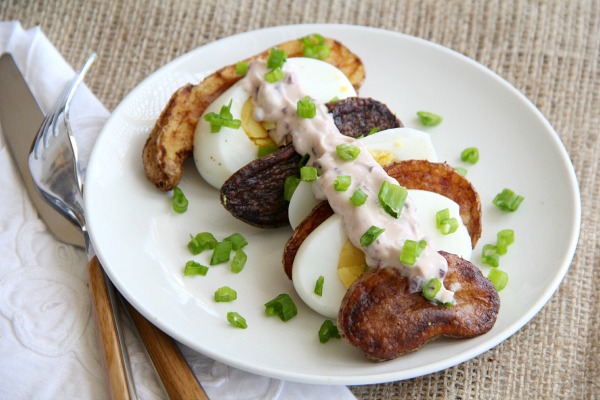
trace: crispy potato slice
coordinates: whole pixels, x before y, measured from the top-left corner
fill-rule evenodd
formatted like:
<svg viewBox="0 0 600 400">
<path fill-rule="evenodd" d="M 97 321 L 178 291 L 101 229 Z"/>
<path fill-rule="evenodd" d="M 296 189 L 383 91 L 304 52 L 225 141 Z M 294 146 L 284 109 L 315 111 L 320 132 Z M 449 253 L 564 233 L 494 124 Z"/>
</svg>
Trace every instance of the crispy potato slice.
<svg viewBox="0 0 600 400">
<path fill-rule="evenodd" d="M 450 165 L 443 163 L 434 163 L 423 160 L 410 160 L 393 163 L 385 167 L 386 171 L 402 185 L 409 189 L 417 189 L 426 190 L 440 194 L 451 199 L 459 205 L 461 217 L 470 235 L 473 249 L 481 235 L 481 205 L 478 194 L 468 180 L 457 172 Z M 285 245 L 283 256 L 283 265 L 285 273 L 291 279 L 294 258 L 301 244 L 312 231 L 333 214 L 333 210 L 325 200 L 315 207 L 309 216 L 297 227 L 292 236 Z"/>
<path fill-rule="evenodd" d="M 380 268 L 368 271 L 359 277 L 347 291 L 339 311 L 337 323 L 341 336 L 360 349 L 368 358 L 378 361 L 389 360 L 419 349 L 429 342 L 443 336 L 455 338 L 470 338 L 488 332 L 494 325 L 499 311 L 500 303 L 499 296 L 492 283 L 482 275 L 479 269 L 468 261 L 450 253 L 440 252 L 447 260 L 449 267 L 444 282 L 447 287 L 455 287 L 455 304 L 448 308 L 438 305 L 425 299 L 419 292 L 409 293 L 409 280 L 401 275 L 398 270 L 391 268 Z"/>
<path fill-rule="evenodd" d="M 172 96 L 158 119 L 145 144 L 142 155 L 145 175 L 160 190 L 169 191 L 178 184 L 183 173 L 183 162 L 192 155 L 194 134 L 197 123 L 206 108 L 219 96 L 239 80 L 240 76 L 235 73 L 235 65 L 229 65 L 208 76 L 201 82 L 197 84 L 187 84 L 176 91 Z M 326 38 L 326 42 L 331 50 L 329 58 L 325 61 L 337 67 L 347 76 L 357 91 L 363 83 L 365 76 L 365 70 L 360 58 L 339 42 L 332 39 Z M 289 57 L 298 57 L 303 55 L 303 46 L 301 41 L 297 39 L 274 46 L 286 51 Z M 269 49 L 245 60 L 249 61 L 260 58 L 265 59 L 268 55 Z"/>
</svg>

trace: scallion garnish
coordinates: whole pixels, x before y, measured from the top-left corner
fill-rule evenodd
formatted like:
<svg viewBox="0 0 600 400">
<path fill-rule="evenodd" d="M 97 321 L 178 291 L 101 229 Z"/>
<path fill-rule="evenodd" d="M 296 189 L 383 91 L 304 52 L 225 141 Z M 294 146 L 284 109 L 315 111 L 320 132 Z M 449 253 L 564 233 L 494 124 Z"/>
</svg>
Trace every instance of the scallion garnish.
<svg viewBox="0 0 600 400">
<path fill-rule="evenodd" d="M 271 144 L 269 145 L 260 145 L 258 148 L 257 154 L 258 158 L 260 158 L 264 156 L 272 153 L 278 150 L 278 146 Z"/>
<path fill-rule="evenodd" d="M 386 212 L 394 218 L 398 218 L 401 213 L 403 207 L 409 191 L 405 187 L 385 181 L 384 180 L 380 189 L 378 196 L 381 205 Z"/>
<path fill-rule="evenodd" d="M 517 209 L 524 199 L 524 197 L 513 192 L 512 189 L 504 188 L 501 193 L 497 194 L 493 201 L 493 203 L 499 208 L 504 211 L 508 211 L 512 212 L 517 210 Z"/>
<path fill-rule="evenodd" d="M 460 175 L 465 176 L 467 175 L 468 171 L 467 169 L 459 166 L 454 167 L 454 168 Z"/>
<path fill-rule="evenodd" d="M 230 302 L 237 299 L 237 292 L 233 289 L 227 286 L 224 286 L 217 289 L 214 294 L 214 300 L 217 302 Z"/>
<path fill-rule="evenodd" d="M 335 324 L 330 320 L 325 320 L 321 326 L 318 333 L 320 343 L 326 343 L 332 338 L 340 338 L 339 330 Z"/>
<path fill-rule="evenodd" d="M 289 202 L 291 199 L 293 194 L 300 182 L 300 178 L 299 178 L 295 176 L 290 176 L 286 178 L 284 185 L 284 200 Z"/>
<path fill-rule="evenodd" d="M 430 112 L 422 111 L 418 111 L 417 114 L 421 123 L 425 126 L 434 126 L 439 125 L 442 121 L 442 117 L 436 114 Z"/>
<path fill-rule="evenodd" d="M 231 267 L 231 271 L 234 273 L 238 273 L 242 271 L 244 267 L 247 260 L 247 256 L 245 252 L 241 249 L 240 249 L 236 251 L 232 261 Z"/>
<path fill-rule="evenodd" d="M 312 118 L 316 116 L 316 106 L 311 100 L 309 96 L 306 96 L 297 102 L 297 114 L 300 118 L 304 118 L 308 119 Z"/>
<path fill-rule="evenodd" d="M 270 301 L 265 304 L 265 312 L 267 316 L 271 316 L 276 315 L 283 321 L 287 321 L 297 315 L 297 308 L 295 304 L 289 295 L 284 293 L 279 295 Z"/>
<path fill-rule="evenodd" d="M 439 279 L 434 277 L 434 278 L 430 279 L 423 287 L 422 291 L 422 295 L 427 299 L 429 300 L 433 300 L 434 299 L 441 288 L 442 287 L 442 283 Z"/>
<path fill-rule="evenodd" d="M 350 198 L 350 202 L 355 206 L 359 206 L 363 205 L 366 201 L 368 197 L 368 196 L 364 191 L 359 188 L 353 193 L 353 194 Z"/>
<path fill-rule="evenodd" d="M 469 147 L 462 151 L 461 156 L 461 160 L 468 163 L 473 164 L 477 163 L 479 159 L 479 153 L 477 148 L 473 147 Z"/>
<path fill-rule="evenodd" d="M 500 291 L 505 288 L 508 282 L 508 274 L 504 271 L 501 270 L 497 268 L 492 268 L 494 269 L 491 269 L 488 275 L 488 279 L 492 282 L 497 291 Z"/>
<path fill-rule="evenodd" d="M 272 48 L 269 53 L 267 60 L 267 67 L 271 69 L 281 68 L 287 59 L 287 52 L 284 50 L 276 48 Z"/>
<path fill-rule="evenodd" d="M 233 234 L 223 239 L 225 241 L 231 242 L 232 244 L 232 249 L 234 250 L 238 250 L 246 246 L 248 243 L 244 237 L 244 236 L 238 233 L 233 233 Z"/>
<path fill-rule="evenodd" d="M 360 152 L 359 148 L 355 146 L 347 144 L 341 144 L 336 146 L 336 152 L 337 154 L 342 160 L 347 161 L 351 161 L 355 160 L 358 156 Z"/>
<path fill-rule="evenodd" d="M 351 184 L 351 176 L 349 175 L 345 175 L 341 176 L 338 176 L 335 180 L 333 186 L 334 184 L 334 189 L 335 191 L 342 192 L 347 190 Z"/>
<path fill-rule="evenodd" d="M 241 125 L 241 120 L 235 119 L 234 120 L 230 110 L 232 103 L 232 98 L 228 104 L 229 105 L 223 105 L 220 110 L 219 114 L 212 112 L 207 114 L 202 118 L 210 123 L 210 133 L 216 133 L 220 131 L 221 127 L 225 127 L 234 129 L 238 129 Z"/>
<path fill-rule="evenodd" d="M 458 220 L 455 218 L 450 218 L 450 212 L 449 207 L 445 209 L 441 210 L 436 213 L 436 224 L 437 228 L 443 235 L 447 235 L 456 232 L 459 226 Z"/>
<path fill-rule="evenodd" d="M 218 242 L 213 251 L 213 253 L 210 261 L 210 265 L 215 265 L 220 264 L 226 262 L 230 260 L 230 254 L 232 250 L 232 242 L 228 241 L 222 241 Z"/>
<path fill-rule="evenodd" d="M 508 246 L 514 242 L 514 231 L 511 229 L 506 229 L 501 231 L 497 235 L 497 254 L 502 255 L 507 253 Z"/>
<path fill-rule="evenodd" d="M 324 60 L 328 58 L 330 54 L 330 50 L 329 46 L 325 42 L 325 38 L 321 35 L 316 33 L 304 37 L 300 39 L 303 44 L 303 56 L 310 58 L 314 58 Z"/>
<path fill-rule="evenodd" d="M 322 296 L 323 289 L 324 283 L 324 276 L 321 275 L 317 280 L 315 285 L 314 292 L 316 295 L 321 296 Z"/>
<path fill-rule="evenodd" d="M 176 186 L 173 190 L 172 203 L 172 207 L 175 212 L 179 213 L 183 213 L 187 211 L 188 205 L 188 201 L 182 190 L 178 187 Z"/>
<path fill-rule="evenodd" d="M 360 241 L 360 245 L 363 247 L 367 247 L 373 243 L 376 239 L 377 237 L 383 233 L 385 229 L 381 228 L 378 227 L 373 225 L 361 236 Z"/>
<path fill-rule="evenodd" d="M 490 244 L 485 244 L 482 249 L 482 262 L 496 268 L 499 266 L 499 257 L 497 249 L 497 246 Z"/>
<path fill-rule="evenodd" d="M 248 328 L 247 327 L 247 323 L 245 319 L 239 313 L 235 312 L 228 312 L 227 315 L 227 321 L 233 326 L 237 328 L 244 329 Z"/>
<path fill-rule="evenodd" d="M 235 68 L 235 73 L 240 76 L 246 76 L 248 68 L 248 63 L 245 61 L 240 61 L 236 63 Z"/>
<path fill-rule="evenodd" d="M 379 132 L 380 127 L 379 129 L 379 127 L 374 127 L 369 130 L 369 132 L 365 135 L 368 136 L 369 136 L 378 132 Z"/>
<path fill-rule="evenodd" d="M 303 166 L 307 165 L 308 160 L 310 159 L 310 155 L 307 153 L 303 155 L 298 163 L 298 168 L 302 168 Z"/>
<path fill-rule="evenodd" d="M 284 75 L 282 69 L 278 67 L 273 69 L 266 73 L 264 77 L 266 81 L 270 83 L 274 83 L 282 79 Z"/>
<path fill-rule="evenodd" d="M 407 239 L 404 243 L 403 247 L 400 254 L 399 259 L 400 263 L 410 266 L 414 265 L 417 259 L 425 248 L 427 244 L 426 240 L 421 240 L 418 242 L 413 240 Z"/>
<path fill-rule="evenodd" d="M 191 260 L 186 262 L 184 269 L 184 276 L 188 276 L 199 275 L 205 276 L 207 273 L 209 268 L 195 261 Z"/>
<path fill-rule="evenodd" d="M 317 178 L 317 169 L 311 166 L 305 166 L 300 169 L 300 179 L 301 181 L 312 182 L 316 180 Z"/>
<path fill-rule="evenodd" d="M 195 255 L 200 254 L 203 250 L 214 249 L 218 242 L 213 235 L 209 232 L 202 232 L 194 236 L 190 235 L 190 241 L 187 246 L 191 253 Z"/>
</svg>

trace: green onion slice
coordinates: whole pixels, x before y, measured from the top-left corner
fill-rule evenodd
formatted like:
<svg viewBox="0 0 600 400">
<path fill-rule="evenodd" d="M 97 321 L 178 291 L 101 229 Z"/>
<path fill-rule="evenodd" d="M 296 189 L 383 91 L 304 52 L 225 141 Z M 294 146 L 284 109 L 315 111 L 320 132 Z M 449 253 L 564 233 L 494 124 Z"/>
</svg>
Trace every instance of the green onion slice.
<svg viewBox="0 0 600 400">
<path fill-rule="evenodd" d="M 422 294 L 425 298 L 429 300 L 433 300 L 436 296 L 442 286 L 442 282 L 437 278 L 432 278 L 424 285 L 422 290 Z"/>
<path fill-rule="evenodd" d="M 507 254 L 508 246 L 514 242 L 514 231 L 511 229 L 507 229 L 500 231 L 497 235 L 497 254 L 502 255 Z"/>
<path fill-rule="evenodd" d="M 310 155 L 307 153 L 305 154 L 304 154 L 298 163 L 298 168 L 302 168 L 302 167 L 307 165 L 308 160 L 310 159 Z"/>
<path fill-rule="evenodd" d="M 410 266 L 414 265 L 417 259 L 425 248 L 427 244 L 426 240 L 421 240 L 418 242 L 408 239 L 404 243 L 399 258 L 400 263 Z"/>
<path fill-rule="evenodd" d="M 465 162 L 467 162 L 471 164 L 475 164 L 478 162 L 479 158 L 479 152 L 477 148 L 473 147 L 469 147 L 462 151 L 461 156 L 461 160 Z"/>
<path fill-rule="evenodd" d="M 199 254 L 205 250 L 210 249 L 214 249 L 218 242 L 214 236 L 209 232 L 201 232 L 194 236 L 190 235 L 190 241 L 187 246 L 191 253 L 195 255 Z"/>
<path fill-rule="evenodd" d="M 219 114 L 212 112 L 207 114 L 202 118 L 210 124 L 210 133 L 216 133 L 220 131 L 221 127 L 225 127 L 234 129 L 238 129 L 241 125 L 241 120 L 235 119 L 234 120 L 230 110 L 232 103 L 232 98 L 228 104 L 229 105 L 223 105 L 220 110 Z"/>
<path fill-rule="evenodd" d="M 267 67 L 271 69 L 281 68 L 287 59 L 287 52 L 284 50 L 276 48 L 272 48 L 269 53 L 267 60 Z"/>
<path fill-rule="evenodd" d="M 311 100 L 309 96 L 306 96 L 297 102 L 297 114 L 300 118 L 304 118 L 308 119 L 312 118 L 316 116 L 316 106 Z"/>
<path fill-rule="evenodd" d="M 317 178 L 317 171 L 315 167 L 309 166 L 303 166 L 300 170 L 300 180 L 302 181 L 311 182 L 316 180 Z"/>
<path fill-rule="evenodd" d="M 172 207 L 175 212 L 179 213 L 183 213 L 187 211 L 188 205 L 188 201 L 182 190 L 178 187 L 176 186 L 173 190 L 172 203 Z"/>
<path fill-rule="evenodd" d="M 278 150 L 279 148 L 278 146 L 270 144 L 271 145 L 261 145 L 258 147 L 257 156 L 259 158 L 261 158 Z"/>
<path fill-rule="evenodd" d="M 314 58 L 324 60 L 328 58 L 330 54 L 330 50 L 329 46 L 325 42 L 325 38 L 319 34 L 315 33 L 304 37 L 300 39 L 303 44 L 303 56 L 310 58 Z"/>
<path fill-rule="evenodd" d="M 408 191 L 405 187 L 385 181 L 384 181 L 380 189 L 378 196 L 381 205 L 386 212 L 394 218 L 398 218 L 400 215 L 406 199 L 408 195 Z"/>
<path fill-rule="evenodd" d="M 341 144 L 336 146 L 336 152 L 337 154 L 342 160 L 347 161 L 351 161 L 355 160 L 358 156 L 360 152 L 359 148 L 355 146 L 347 144 Z"/>
<path fill-rule="evenodd" d="M 235 312 L 228 312 L 227 315 L 227 321 L 233 326 L 237 328 L 244 329 L 248 328 L 247 327 L 247 323 L 244 317 L 242 317 L 239 313 Z"/>
<path fill-rule="evenodd" d="M 238 273 L 242 271 L 245 265 L 247 260 L 247 256 L 245 252 L 241 249 L 240 249 L 236 251 L 232 261 L 231 267 L 231 271 L 234 273 Z"/>
<path fill-rule="evenodd" d="M 186 262 L 184 269 L 184 276 L 189 276 L 198 275 L 205 276 L 207 273 L 209 268 L 206 266 L 202 265 L 199 263 L 192 260 Z"/>
<path fill-rule="evenodd" d="M 360 245 L 363 247 L 367 247 L 373 243 L 379 235 L 380 235 L 386 230 L 373 225 L 361 236 L 360 241 Z"/>
<path fill-rule="evenodd" d="M 365 135 L 368 136 L 369 136 L 378 132 L 379 132 L 380 128 L 378 127 L 374 127 L 369 130 L 369 132 Z"/>
<path fill-rule="evenodd" d="M 482 249 L 482 262 L 496 268 L 499 266 L 499 256 L 497 250 L 497 246 L 490 244 L 485 244 Z"/>
<path fill-rule="evenodd" d="M 210 261 L 210 265 L 215 265 L 220 264 L 226 262 L 230 260 L 230 256 L 232 249 L 232 242 L 228 241 L 222 241 L 218 242 L 213 251 L 213 253 Z"/>
<path fill-rule="evenodd" d="M 272 316 L 276 315 L 284 322 L 289 320 L 294 317 L 297 313 L 297 308 L 295 304 L 289 295 L 284 293 L 279 295 L 270 301 L 265 304 L 265 312 L 267 316 Z"/>
<path fill-rule="evenodd" d="M 450 218 L 450 212 L 448 208 L 441 210 L 436 213 L 436 224 L 437 228 L 443 235 L 447 235 L 456 232 L 459 226 L 458 220 L 455 218 Z"/>
<path fill-rule="evenodd" d="M 335 324 L 330 320 L 325 320 L 321 326 L 318 333 L 320 343 L 326 343 L 332 338 L 340 338 L 339 330 Z"/>
<path fill-rule="evenodd" d="M 240 76 L 246 76 L 248 68 L 248 63 L 245 61 L 240 61 L 236 63 L 235 68 L 235 73 Z"/>
<path fill-rule="evenodd" d="M 214 294 L 214 300 L 217 302 L 230 302 L 237 299 L 237 292 L 233 289 L 227 286 L 224 286 L 217 289 Z"/>
<path fill-rule="evenodd" d="M 284 185 L 284 200 L 289 202 L 291 199 L 293 194 L 300 182 L 300 178 L 299 178 L 295 176 L 290 176 L 286 178 Z"/>
<path fill-rule="evenodd" d="M 316 295 L 321 296 L 322 296 L 324 281 L 324 276 L 321 275 L 317 280 L 315 285 L 314 292 Z"/>
<path fill-rule="evenodd" d="M 499 208 L 504 211 L 508 211 L 512 212 L 516 211 L 519 206 L 523 201 L 524 197 L 513 192 L 512 189 L 504 188 L 501 193 L 497 194 L 492 203 Z"/>
<path fill-rule="evenodd" d="M 496 268 L 492 268 L 494 269 L 491 269 L 488 275 L 488 279 L 491 281 L 498 292 L 504 289 L 506 286 L 508 282 L 508 275 L 506 272 Z"/>
<path fill-rule="evenodd" d="M 232 249 L 234 250 L 238 250 L 246 246 L 248 243 L 244 236 L 238 233 L 235 233 L 223 239 L 225 241 L 231 242 L 232 244 Z"/>
<path fill-rule="evenodd" d="M 455 167 L 454 168 L 460 175 L 465 176 L 467 175 L 468 171 L 467 169 L 459 166 Z"/>
<path fill-rule="evenodd" d="M 442 117 L 436 114 L 430 112 L 424 111 L 418 111 L 417 114 L 421 123 L 425 126 L 429 126 L 432 127 L 438 125 L 442 122 Z"/>
<path fill-rule="evenodd" d="M 351 176 L 347 175 L 343 175 L 345 176 L 339 176 L 335 179 L 334 184 L 334 190 L 340 192 L 346 191 L 349 187 L 351 184 Z"/>
<path fill-rule="evenodd" d="M 366 201 L 368 197 L 368 196 L 364 191 L 359 188 L 353 193 L 353 194 L 350 198 L 351 203 L 355 206 L 359 206 L 363 205 Z"/>
<path fill-rule="evenodd" d="M 279 66 L 266 73 L 264 77 L 267 82 L 271 83 L 275 83 L 282 79 L 284 75 L 282 70 Z"/>
</svg>

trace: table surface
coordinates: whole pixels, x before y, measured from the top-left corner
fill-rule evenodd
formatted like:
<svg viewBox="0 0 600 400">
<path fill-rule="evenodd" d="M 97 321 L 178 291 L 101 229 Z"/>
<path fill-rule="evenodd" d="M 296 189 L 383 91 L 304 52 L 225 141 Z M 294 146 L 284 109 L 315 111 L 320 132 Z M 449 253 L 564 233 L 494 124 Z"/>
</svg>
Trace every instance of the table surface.
<svg viewBox="0 0 600 400">
<path fill-rule="evenodd" d="M 476 358 L 441 372 L 405 381 L 350 387 L 358 399 L 453 398 L 590 398 L 600 395 L 600 294 L 592 289 L 600 285 L 600 140 L 599 136 L 600 116 L 600 0 L 531 2 L 527 0 L 501 1 L 474 0 L 378 1 L 373 0 L 325 1 L 210 0 L 166 2 L 162 0 L 137 1 L 70 0 L 30 1 L 3 0 L 0 4 L 0 20 L 20 20 L 25 29 L 38 25 L 72 66 L 81 65 L 89 51 L 96 51 L 99 57 L 86 79 L 87 84 L 109 110 L 113 110 L 128 92 L 160 66 L 196 47 L 233 34 L 271 26 L 304 23 L 344 23 L 389 29 L 433 41 L 470 57 L 497 73 L 526 95 L 544 114 L 558 133 L 572 160 L 581 190 L 582 212 L 581 234 L 575 257 L 563 283 L 545 307 L 526 326 L 500 345 Z"/>
</svg>

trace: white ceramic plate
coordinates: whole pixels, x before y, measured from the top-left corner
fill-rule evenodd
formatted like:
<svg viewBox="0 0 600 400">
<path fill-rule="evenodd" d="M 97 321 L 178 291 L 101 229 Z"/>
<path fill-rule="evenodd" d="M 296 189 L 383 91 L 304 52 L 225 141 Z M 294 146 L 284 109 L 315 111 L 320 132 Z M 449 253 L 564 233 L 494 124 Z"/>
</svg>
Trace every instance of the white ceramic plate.
<svg viewBox="0 0 600 400">
<path fill-rule="evenodd" d="M 365 384 L 411 378 L 447 368 L 476 356 L 505 340 L 532 318 L 554 293 L 569 267 L 577 244 L 580 222 L 580 201 L 576 178 L 568 156 L 557 134 L 538 110 L 507 82 L 477 63 L 457 53 L 427 41 L 383 30 L 343 25 L 304 25 L 271 28 L 237 35 L 203 46 L 177 59 L 152 74 L 124 99 L 107 123 L 94 148 L 87 173 L 85 200 L 88 222 L 96 252 L 112 281 L 131 303 L 153 323 L 189 347 L 232 366 L 268 376 L 303 382 L 329 384 Z M 488 334 L 469 340 L 439 340 L 414 353 L 386 363 L 373 363 L 340 339 L 321 345 L 316 334 L 324 318 L 304 306 L 281 269 L 282 247 L 292 229 L 262 230 L 247 226 L 231 217 L 220 205 L 217 192 L 204 183 L 190 162 L 180 185 L 190 201 L 189 211 L 179 216 L 170 209 L 170 196 L 155 189 L 143 174 L 141 152 L 148 133 L 171 94 L 184 83 L 199 81 L 210 72 L 284 41 L 315 32 L 338 39 L 351 48 L 365 63 L 367 77 L 360 94 L 385 102 L 408 127 L 422 128 L 416 118 L 418 109 L 442 114 L 444 123 L 428 130 L 441 160 L 469 168 L 468 176 L 480 193 L 483 211 L 483 233 L 473 260 L 487 274 L 488 270 L 478 256 L 484 243 L 494 243 L 499 229 L 514 228 L 517 241 L 501 259 L 501 268 L 509 273 L 510 282 L 501 295 L 502 305 L 496 325 Z M 248 238 L 248 262 L 242 273 L 235 275 L 225 266 L 213 267 L 205 277 L 184 277 L 181 270 L 189 258 L 207 262 L 208 254 L 192 257 L 186 247 L 190 234 L 210 230 L 218 239 L 237 231 Z M 299 315 L 286 323 L 265 316 L 263 304 L 283 292 L 291 294 L 299 306 Z M 516 213 L 499 212 L 490 202 L 505 186 L 526 197 Z M 225 284 L 237 290 L 239 299 L 232 303 L 215 303 L 212 298 L 214 291 Z M 471 168 L 459 161 L 460 152 L 467 146 L 478 146 L 482 158 Z M 249 321 L 247 330 L 234 329 L 226 322 L 227 311 L 237 311 Z"/>
</svg>

